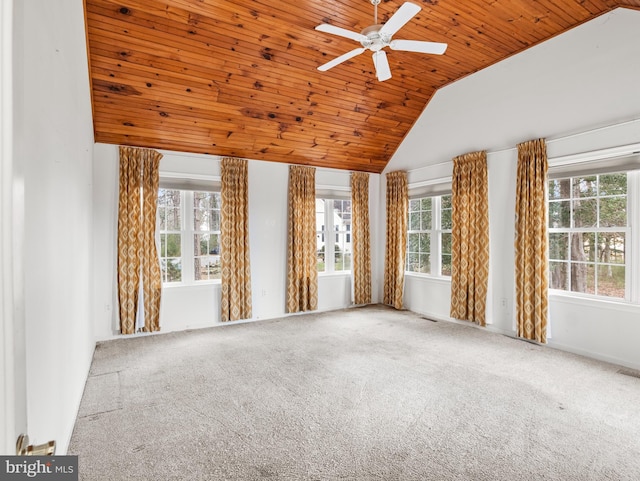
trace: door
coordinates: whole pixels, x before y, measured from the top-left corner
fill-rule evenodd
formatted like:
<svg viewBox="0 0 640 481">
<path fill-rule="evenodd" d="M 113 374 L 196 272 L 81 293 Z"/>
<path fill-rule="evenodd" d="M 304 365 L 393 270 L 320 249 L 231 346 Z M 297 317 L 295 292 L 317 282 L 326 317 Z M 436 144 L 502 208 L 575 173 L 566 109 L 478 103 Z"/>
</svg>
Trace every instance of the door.
<svg viewBox="0 0 640 481">
<path fill-rule="evenodd" d="M 14 116 L 13 93 L 13 61 L 14 41 L 13 24 L 15 0 L 2 0 L 0 4 L 0 377 L 0 454 L 15 454 L 15 445 L 18 434 L 27 433 L 25 326 L 24 319 L 22 240 L 24 214 L 23 207 L 24 192 L 19 178 L 20 166 L 13 150 L 14 133 L 13 126 Z"/>
</svg>

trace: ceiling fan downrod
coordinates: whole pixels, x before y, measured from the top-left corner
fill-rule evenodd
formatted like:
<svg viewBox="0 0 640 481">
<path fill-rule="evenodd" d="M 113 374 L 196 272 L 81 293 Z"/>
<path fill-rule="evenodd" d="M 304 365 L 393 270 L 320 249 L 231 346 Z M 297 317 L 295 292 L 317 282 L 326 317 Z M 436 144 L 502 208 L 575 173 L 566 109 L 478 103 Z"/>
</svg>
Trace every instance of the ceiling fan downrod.
<svg viewBox="0 0 640 481">
<path fill-rule="evenodd" d="M 381 0 L 370 0 L 371 3 L 374 7 L 374 24 L 378 24 L 378 6 L 381 2 Z"/>
</svg>

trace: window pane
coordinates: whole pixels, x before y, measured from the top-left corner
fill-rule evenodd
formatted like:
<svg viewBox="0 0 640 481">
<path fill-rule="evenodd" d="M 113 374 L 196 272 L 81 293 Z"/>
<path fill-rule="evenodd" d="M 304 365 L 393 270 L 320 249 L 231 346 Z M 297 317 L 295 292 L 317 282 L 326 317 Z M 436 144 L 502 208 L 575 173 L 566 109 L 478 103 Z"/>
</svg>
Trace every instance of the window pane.
<svg viewBox="0 0 640 481">
<path fill-rule="evenodd" d="M 316 199 L 316 231 L 323 231 L 325 227 L 325 201 L 321 199 Z"/>
<path fill-rule="evenodd" d="M 209 255 L 219 255 L 220 253 L 219 235 L 217 234 L 210 234 L 209 237 Z"/>
<path fill-rule="evenodd" d="M 625 264 L 625 233 L 608 233 L 598 233 L 598 254 L 599 262 L 603 263 L 620 264 Z"/>
<path fill-rule="evenodd" d="M 334 260 L 334 271 L 343 271 L 344 269 L 344 257 L 341 251 L 337 250 L 335 251 Z"/>
<path fill-rule="evenodd" d="M 441 274 L 444 276 L 451 276 L 451 255 L 449 254 L 443 254 L 442 257 L 442 265 Z"/>
<path fill-rule="evenodd" d="M 418 212 L 412 212 L 411 214 L 410 212 L 409 225 L 409 230 L 416 231 L 420 230 L 420 224 L 421 220 L 420 213 Z"/>
<path fill-rule="evenodd" d="M 181 259 L 170 259 L 163 259 L 161 264 L 163 276 L 166 282 L 181 282 Z"/>
<path fill-rule="evenodd" d="M 421 210 L 431 210 L 432 208 L 432 199 L 429 197 L 421 199 Z"/>
<path fill-rule="evenodd" d="M 419 260 L 419 272 L 424 273 L 430 273 L 430 258 L 429 254 L 421 253 L 418 258 Z"/>
<path fill-rule="evenodd" d="M 625 266 L 616 266 L 600 265 L 598 268 L 598 295 L 619 298 L 625 298 Z"/>
<path fill-rule="evenodd" d="M 408 260 L 407 265 L 407 270 L 410 271 L 415 272 L 419 272 L 419 254 L 415 253 L 409 253 L 407 257 Z"/>
<path fill-rule="evenodd" d="M 571 291 L 576 292 L 595 294 L 595 267 L 593 264 L 577 263 L 571 263 Z"/>
<path fill-rule="evenodd" d="M 570 195 L 570 179 L 555 179 L 548 182 L 548 195 L 550 200 L 565 199 L 569 199 Z"/>
<path fill-rule="evenodd" d="M 408 248 L 409 252 L 411 252 L 415 253 L 419 252 L 420 240 L 419 242 L 420 237 L 420 234 L 414 233 L 408 235 Z"/>
<path fill-rule="evenodd" d="M 627 193 L 627 173 L 618 173 L 616 174 L 611 174 L 601 175 L 599 179 L 599 183 L 600 193 L 601 196 L 608 195 L 618 195 Z"/>
<path fill-rule="evenodd" d="M 325 271 L 325 259 L 324 244 L 321 249 L 318 250 L 317 255 L 317 269 L 320 273 Z"/>
<path fill-rule="evenodd" d="M 430 238 L 431 238 L 430 234 L 426 233 L 421 233 L 423 234 L 419 234 L 419 242 L 420 252 L 423 253 L 429 253 L 430 251 Z"/>
<path fill-rule="evenodd" d="M 550 264 L 550 288 L 555 289 L 566 290 L 568 286 L 568 262 L 564 262 L 550 261 L 549 266 Z"/>
<path fill-rule="evenodd" d="M 160 234 L 160 251 L 159 256 L 162 257 L 166 257 L 166 234 Z"/>
<path fill-rule="evenodd" d="M 169 207 L 180 207 L 180 199 L 181 195 L 179 190 L 167 189 L 159 189 L 158 194 L 158 204 Z"/>
<path fill-rule="evenodd" d="M 181 217 L 179 208 L 166 208 L 166 230 L 171 231 L 181 231 Z"/>
<path fill-rule="evenodd" d="M 221 271 L 220 256 L 216 255 L 211 255 L 206 258 L 206 266 L 208 270 L 210 280 L 211 279 L 221 279 Z"/>
<path fill-rule="evenodd" d="M 549 202 L 549 228 L 566 228 L 570 227 L 571 212 L 570 211 L 570 201 L 559 201 Z"/>
<path fill-rule="evenodd" d="M 346 271 L 351 270 L 351 254 L 344 254 L 344 258 L 343 256 L 344 262 L 344 270 Z"/>
<path fill-rule="evenodd" d="M 409 212 L 415 212 L 420 211 L 420 207 L 421 203 L 420 199 L 411 199 L 409 202 Z"/>
<path fill-rule="evenodd" d="M 169 257 L 177 257 L 181 256 L 181 234 L 166 234 L 166 250 L 165 255 Z"/>
<path fill-rule="evenodd" d="M 600 227 L 626 227 L 627 223 L 627 214 L 626 216 L 627 201 L 627 197 L 609 197 L 609 198 L 600 198 Z"/>
<path fill-rule="evenodd" d="M 196 209 L 194 212 L 194 230 L 199 231 L 208 231 L 212 230 L 212 219 L 214 211 L 207 209 Z"/>
<path fill-rule="evenodd" d="M 447 195 L 441 197 L 441 228 L 444 230 L 448 230 L 452 229 L 452 223 L 451 196 Z"/>
<path fill-rule="evenodd" d="M 450 233 L 442 233 L 442 238 L 441 236 L 442 242 L 441 241 L 442 247 L 442 253 L 445 254 L 451 254 L 451 244 L 452 234 Z"/>
<path fill-rule="evenodd" d="M 194 257 L 194 270 L 195 280 L 203 280 L 218 279 L 221 277 L 220 256 L 215 255 Z"/>
<path fill-rule="evenodd" d="M 573 178 L 573 193 L 574 197 L 595 197 L 597 194 L 597 176 L 593 176 L 581 177 L 577 177 Z"/>
<path fill-rule="evenodd" d="M 334 200 L 334 229 L 337 231 L 347 231 L 346 225 L 350 224 L 351 216 L 351 201 L 345 200 Z"/>
<path fill-rule="evenodd" d="M 569 250 L 568 251 L 569 233 L 550 233 L 549 236 L 549 258 L 552 260 L 568 260 Z"/>
<path fill-rule="evenodd" d="M 581 262 L 588 261 L 595 262 L 595 233 L 584 233 L 580 232 L 571 234 L 571 260 Z"/>
<path fill-rule="evenodd" d="M 161 232 L 166 230 L 166 208 L 163 206 L 159 205 L 158 208 L 158 213 L 159 223 L 158 228 Z"/>
<path fill-rule="evenodd" d="M 595 227 L 597 224 L 597 199 L 587 199 L 583 200 L 574 201 L 574 210 L 573 214 L 574 218 L 574 227 L 578 228 L 583 227 Z"/>
<path fill-rule="evenodd" d="M 425 211 L 421 212 L 421 229 L 424 230 L 430 230 L 432 227 L 432 216 L 431 211 Z"/>
<path fill-rule="evenodd" d="M 199 256 L 207 254 L 209 251 L 209 234 L 196 234 L 194 237 L 194 256 Z"/>
</svg>

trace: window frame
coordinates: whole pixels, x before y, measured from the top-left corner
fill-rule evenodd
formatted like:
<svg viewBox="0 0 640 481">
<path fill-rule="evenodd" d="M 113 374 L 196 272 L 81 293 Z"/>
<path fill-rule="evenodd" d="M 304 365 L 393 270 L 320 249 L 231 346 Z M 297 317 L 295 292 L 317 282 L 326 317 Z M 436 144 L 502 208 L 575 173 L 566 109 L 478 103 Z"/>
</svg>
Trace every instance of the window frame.
<svg viewBox="0 0 640 481">
<path fill-rule="evenodd" d="M 318 229 L 318 221 L 317 217 L 319 212 L 316 207 L 316 243 L 320 238 L 324 246 L 324 271 L 317 270 L 319 276 L 337 275 L 350 275 L 352 271 L 353 259 L 353 251 L 351 247 L 347 252 L 347 245 L 352 246 L 353 235 L 351 229 L 352 217 L 345 226 L 345 231 L 336 230 L 333 213 L 334 213 L 334 201 L 342 201 L 352 202 L 351 197 L 341 196 L 324 195 L 321 193 L 316 193 L 316 201 L 320 200 L 324 202 L 324 223 L 320 225 L 322 228 Z M 341 250 L 343 258 L 349 255 L 349 269 L 335 270 L 335 248 L 336 244 L 340 245 L 340 241 L 336 241 L 336 237 L 340 235 L 344 236 L 344 248 Z M 327 255 L 330 251 L 334 255 Z M 318 247 L 315 252 L 319 252 Z M 352 214 L 352 205 L 351 207 L 351 216 Z M 349 237 L 349 242 L 346 241 Z"/>
<path fill-rule="evenodd" d="M 165 217 L 168 210 L 175 208 L 164 205 L 159 205 L 160 196 L 158 191 L 158 205 L 156 215 L 156 244 L 160 263 L 161 273 L 162 285 L 180 285 L 184 276 L 184 228 L 184 220 L 183 205 L 184 201 L 182 193 L 179 189 L 169 188 L 160 188 L 157 190 L 171 190 L 180 192 L 179 201 L 178 213 L 180 220 L 180 230 L 161 229 L 161 211 L 165 209 Z M 164 256 L 162 250 L 162 236 L 180 235 L 180 256 Z M 179 259 L 181 280 L 179 281 L 167 281 L 165 272 L 162 268 L 162 261 L 166 260 L 168 265 L 169 259 Z M 165 239 L 165 248 L 168 243 Z"/>
<path fill-rule="evenodd" d="M 452 229 L 442 229 L 442 198 L 446 196 L 451 196 L 451 191 L 443 191 L 438 193 L 426 194 L 410 195 L 409 199 L 407 215 L 407 246 L 405 254 L 405 275 L 434 278 L 435 279 L 450 280 L 452 275 L 442 274 L 442 264 L 443 249 L 442 234 L 452 234 Z M 410 247 L 409 236 L 412 234 L 424 234 L 429 233 L 430 239 L 429 262 L 429 272 L 421 272 L 408 269 L 409 265 L 409 251 Z M 411 205 L 411 201 L 420 201 L 421 205 L 423 199 L 431 199 L 431 229 L 426 229 L 412 230 L 410 222 Z"/>
<path fill-rule="evenodd" d="M 550 215 L 548 215 L 549 277 L 549 295 L 558 297 L 589 300 L 600 302 L 634 305 L 640 305 L 640 237 L 640 170 L 634 167 L 618 168 L 614 165 L 609 168 L 603 168 L 595 169 L 590 163 L 603 161 L 605 158 L 592 153 L 588 161 L 580 160 L 580 156 L 571 156 L 571 161 L 584 167 L 576 166 L 566 171 L 567 162 L 558 164 L 566 169 L 554 173 L 554 161 L 550 158 L 549 179 L 545 187 L 548 191 L 549 181 L 555 180 L 621 173 L 627 173 L 626 211 L 627 215 L 627 225 L 623 227 L 595 227 L 575 228 L 573 214 L 573 191 L 569 199 L 571 203 L 571 218 L 569 227 L 552 228 Z M 625 263 L 620 265 L 625 267 L 625 298 L 567 290 L 551 288 L 551 233 L 566 233 L 570 234 L 577 232 L 625 232 Z M 546 191 L 546 207 L 548 212 L 553 201 Z M 609 196 L 600 196 L 600 184 L 598 181 L 598 192 L 594 199 L 606 198 Z M 606 263 L 595 262 L 591 263 L 596 270 L 601 265 L 610 265 Z M 566 263 L 571 266 L 570 251 Z M 601 213 L 597 210 L 598 220 Z"/>
<path fill-rule="evenodd" d="M 197 286 L 215 284 L 221 284 L 221 279 L 211 279 L 195 280 L 195 250 L 194 243 L 196 234 L 211 234 L 218 235 L 218 241 L 220 238 L 220 231 L 196 231 L 194 224 L 195 213 L 194 196 L 194 192 L 203 192 L 220 194 L 220 189 L 215 186 L 208 187 L 202 186 L 192 189 L 161 185 L 158 189 L 177 190 L 180 192 L 180 213 L 182 222 L 180 234 L 181 236 L 181 262 L 182 266 L 181 281 L 165 282 L 163 275 L 162 288 L 166 288 L 190 286 Z M 165 232 L 159 229 L 160 220 L 158 212 L 157 220 L 156 241 L 159 255 L 159 259 L 162 259 L 160 248 L 160 236 Z"/>
<path fill-rule="evenodd" d="M 208 254 L 195 256 L 195 235 L 212 235 L 217 236 L 219 249 L 218 254 L 212 254 L 218 257 L 218 262 L 220 262 L 221 256 L 220 228 L 221 222 L 222 200 L 220 191 L 212 190 L 198 190 L 187 191 L 186 199 L 189 204 L 189 210 L 191 214 L 191 218 L 185 218 L 189 223 L 190 236 L 192 252 L 190 265 L 192 272 L 190 279 L 194 285 L 199 285 L 209 283 L 221 283 L 221 278 L 195 279 L 195 259 L 198 258 L 211 257 L 210 250 Z M 219 202 L 218 201 L 219 209 L 210 209 L 218 212 L 218 230 L 195 230 L 195 212 L 196 208 L 194 200 L 196 193 L 217 194 Z"/>
</svg>

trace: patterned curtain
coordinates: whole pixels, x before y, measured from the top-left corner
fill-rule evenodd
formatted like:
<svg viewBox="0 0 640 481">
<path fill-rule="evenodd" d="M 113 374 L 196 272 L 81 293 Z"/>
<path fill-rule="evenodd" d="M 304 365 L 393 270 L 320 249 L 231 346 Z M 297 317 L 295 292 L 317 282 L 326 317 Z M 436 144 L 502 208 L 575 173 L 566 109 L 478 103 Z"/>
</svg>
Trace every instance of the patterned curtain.
<svg viewBox="0 0 640 481">
<path fill-rule="evenodd" d="M 352 207 L 352 238 L 353 262 L 354 304 L 366 304 L 371 302 L 371 267 L 370 244 L 369 201 L 369 174 L 364 172 L 352 172 L 351 177 Z"/>
<path fill-rule="evenodd" d="M 516 237 L 515 244 L 517 336 L 546 344 L 548 293 L 548 263 L 546 191 L 548 166 L 545 139 L 539 139 L 518 144 L 517 190 L 516 195 Z"/>
<path fill-rule="evenodd" d="M 156 205 L 159 180 L 158 166 L 162 155 L 152 150 L 120 146 L 119 170 L 118 252 L 118 288 L 121 334 L 131 334 L 135 332 L 139 288 L 142 277 L 145 314 L 145 331 L 159 331 L 159 313 L 161 290 L 161 277 L 159 261 L 155 243 Z"/>
<path fill-rule="evenodd" d="M 288 208 L 287 297 L 286 304 L 287 312 L 297 312 L 317 309 L 317 250 L 315 215 L 315 168 L 300 166 L 290 166 L 289 173 Z"/>
<path fill-rule="evenodd" d="M 407 232 L 408 200 L 407 172 L 397 171 L 387 173 L 386 206 L 386 242 L 384 284 L 384 303 L 399 309 L 403 308 L 403 293 Z"/>
<path fill-rule="evenodd" d="M 243 159 L 222 158 L 221 187 L 222 208 L 221 213 L 221 282 L 222 286 L 221 303 L 222 310 L 221 318 L 223 322 L 250 318 L 252 316 L 250 262 L 249 247 L 248 184 L 247 161 Z"/>
<path fill-rule="evenodd" d="M 489 264 L 488 180 L 486 152 L 475 152 L 453 158 L 452 201 L 452 264 L 450 316 L 455 319 L 466 320 L 485 326 L 486 302 Z"/>
<path fill-rule="evenodd" d="M 160 264 L 155 236 L 158 192 L 159 186 L 159 165 L 162 155 L 152 150 L 144 149 L 141 153 L 143 165 L 142 170 L 142 190 L 143 194 L 142 223 L 143 250 L 142 265 L 142 277 L 144 297 L 145 324 L 142 331 L 149 332 L 160 331 L 159 321 L 162 283 Z"/>
</svg>

